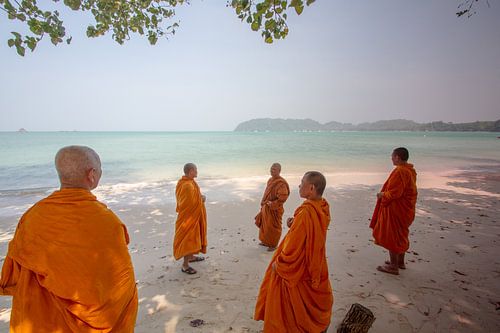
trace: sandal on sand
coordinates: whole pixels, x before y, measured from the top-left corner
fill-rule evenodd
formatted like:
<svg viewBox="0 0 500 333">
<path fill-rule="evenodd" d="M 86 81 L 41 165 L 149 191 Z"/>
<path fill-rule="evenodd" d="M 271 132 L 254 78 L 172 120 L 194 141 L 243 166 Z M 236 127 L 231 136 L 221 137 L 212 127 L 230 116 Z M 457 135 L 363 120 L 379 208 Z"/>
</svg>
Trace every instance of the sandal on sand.
<svg viewBox="0 0 500 333">
<path fill-rule="evenodd" d="M 191 274 L 189 275 L 197 273 L 197 271 L 191 267 L 189 267 L 185 269 L 184 268 L 183 266 L 181 269 L 181 271 L 184 272 L 182 273 Z"/>
<path fill-rule="evenodd" d="M 276 247 L 268 247 L 267 251 L 270 252 L 274 252 L 276 249 Z"/>
<path fill-rule="evenodd" d="M 205 259 L 205 257 L 195 256 L 193 258 L 188 261 L 191 262 L 197 262 L 204 261 Z"/>
<path fill-rule="evenodd" d="M 388 274 L 399 275 L 399 272 L 397 270 L 393 270 L 392 268 L 387 265 L 383 265 L 385 266 L 377 266 L 377 270 L 381 272 L 388 273 Z"/>
<path fill-rule="evenodd" d="M 398 265 L 399 269 L 404 269 L 402 270 L 406 269 L 406 268 L 405 264 L 400 264 Z M 387 265 L 389 265 L 392 263 L 389 261 L 385 261 L 386 266 Z"/>
</svg>

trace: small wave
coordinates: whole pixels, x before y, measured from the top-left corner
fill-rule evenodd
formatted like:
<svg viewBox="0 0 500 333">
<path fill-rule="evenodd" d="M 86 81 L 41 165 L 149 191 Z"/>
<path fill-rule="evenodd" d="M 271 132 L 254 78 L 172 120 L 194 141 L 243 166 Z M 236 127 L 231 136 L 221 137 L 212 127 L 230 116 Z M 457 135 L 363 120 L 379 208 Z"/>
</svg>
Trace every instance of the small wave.
<svg viewBox="0 0 500 333">
<path fill-rule="evenodd" d="M 28 188 L 14 189 L 10 189 L 0 190 L 0 197 L 26 196 L 42 195 L 49 194 L 57 189 L 58 188 L 50 187 L 38 187 L 34 188 Z"/>
</svg>

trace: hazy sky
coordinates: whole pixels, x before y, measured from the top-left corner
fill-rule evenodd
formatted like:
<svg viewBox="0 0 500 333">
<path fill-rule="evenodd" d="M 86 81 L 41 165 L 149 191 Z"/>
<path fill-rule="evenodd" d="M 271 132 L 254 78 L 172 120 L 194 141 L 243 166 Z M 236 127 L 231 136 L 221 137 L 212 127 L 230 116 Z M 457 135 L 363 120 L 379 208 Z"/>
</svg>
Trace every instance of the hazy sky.
<svg viewBox="0 0 500 333">
<path fill-rule="evenodd" d="M 455 11 L 461 0 L 425 0 L 419 1 L 381 0 L 348 1 L 318 0 L 298 17 L 291 13 L 289 22 L 290 34 L 285 40 L 268 45 L 245 23 L 240 22 L 225 0 L 192 0 L 190 5 L 177 9 L 180 28 L 170 40 L 160 39 L 156 46 L 150 46 L 146 39 L 135 38 L 121 46 L 112 41 L 110 35 L 91 40 L 85 37 L 86 24 L 91 21 L 80 15 L 64 16 L 68 33 L 73 36 L 73 44 L 54 47 L 47 38 L 33 53 L 29 52 L 22 58 L 6 45 L 14 28 L 1 13 L 0 30 L 0 131 L 12 131 L 22 127 L 29 130 L 233 130 L 239 122 L 255 118 L 311 118 L 321 122 L 336 121 L 356 123 L 384 119 L 404 118 L 422 122 L 439 120 L 458 122 L 500 119 L 500 2 L 491 0 L 489 9 L 484 1 L 478 4 L 478 13 L 470 18 L 456 18 Z"/>
</svg>

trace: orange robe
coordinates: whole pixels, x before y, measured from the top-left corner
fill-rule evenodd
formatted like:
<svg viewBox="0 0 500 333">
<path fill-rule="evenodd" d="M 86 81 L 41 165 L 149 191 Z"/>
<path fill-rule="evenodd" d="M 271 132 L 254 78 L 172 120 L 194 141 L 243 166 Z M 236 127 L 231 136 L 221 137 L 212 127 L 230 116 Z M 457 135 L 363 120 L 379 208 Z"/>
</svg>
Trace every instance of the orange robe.
<svg viewBox="0 0 500 333">
<path fill-rule="evenodd" d="M 317 201 L 307 200 L 300 206 L 295 211 L 293 224 L 275 252 L 265 274 L 257 300 L 254 318 L 256 320 L 264 320 L 264 333 L 317 333 L 325 331 L 329 325 L 332 313 L 333 295 L 329 277 L 325 246 L 327 231 L 330 220 L 329 206 L 325 198 Z"/>
<path fill-rule="evenodd" d="M 82 189 L 63 189 L 53 193 L 30 208 L 22 217 L 12 240 L 3 266 L 0 284 L 0 295 L 13 295 L 10 329 L 10 333 L 49 332 L 83 332 L 87 333 L 108 332 L 133 332 L 137 313 L 138 302 L 133 267 L 127 247 L 129 237 L 125 226 L 114 213 L 96 199 L 89 191 Z"/>
<path fill-rule="evenodd" d="M 261 203 L 261 209 L 255 218 L 255 223 L 259 230 L 259 238 L 262 243 L 270 247 L 275 247 L 278 245 L 282 231 L 282 217 L 284 210 L 283 206 L 290 193 L 288 184 L 284 178 L 279 176 L 274 178 L 272 176 L 268 181 Z M 265 203 L 272 201 L 270 206 Z"/>
<path fill-rule="evenodd" d="M 206 253 L 207 243 L 207 222 L 206 211 L 199 187 L 195 181 L 184 176 L 178 182 L 176 189 L 176 195 L 177 205 L 176 210 L 178 214 L 176 224 L 173 248 L 174 248 L 174 256 L 176 260 L 191 254 L 202 253 Z"/>
<path fill-rule="evenodd" d="M 417 197 L 416 174 L 412 164 L 407 163 L 395 167 L 387 180 L 384 184 L 381 191 L 385 193 L 382 198 L 377 200 L 370 225 L 373 230 L 373 235 L 375 243 L 394 253 L 405 253 L 409 248 L 409 228 L 415 217 L 415 209 Z"/>
</svg>

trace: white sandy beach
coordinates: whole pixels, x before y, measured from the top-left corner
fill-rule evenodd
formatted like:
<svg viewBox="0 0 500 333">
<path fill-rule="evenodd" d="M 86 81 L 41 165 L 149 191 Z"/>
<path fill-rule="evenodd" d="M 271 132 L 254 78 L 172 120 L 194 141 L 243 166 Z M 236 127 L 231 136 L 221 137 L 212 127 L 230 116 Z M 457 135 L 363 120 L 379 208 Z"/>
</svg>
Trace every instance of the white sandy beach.
<svg viewBox="0 0 500 333">
<path fill-rule="evenodd" d="M 498 256 L 500 241 L 500 174 L 496 165 L 489 168 L 467 171 L 451 177 L 445 175 L 419 174 L 419 194 L 416 219 L 411 227 L 411 247 L 406 257 L 407 269 L 394 276 L 378 272 L 375 268 L 386 259 L 387 252 L 373 244 L 368 226 L 375 200 L 375 195 L 386 175 L 364 175 L 372 178 L 366 185 L 341 185 L 343 176 L 329 176 L 326 194 L 332 208 L 332 219 L 327 242 L 328 261 L 335 298 L 332 321 L 328 332 L 335 332 L 352 303 L 359 303 L 372 310 L 376 318 L 371 332 L 500 332 L 500 260 Z M 172 250 L 175 219 L 174 182 L 169 182 L 160 190 L 144 195 L 141 188 L 132 189 L 121 186 L 102 188 L 95 193 L 118 214 L 127 226 L 131 237 L 130 250 L 135 268 L 140 304 L 136 327 L 137 333 L 210 332 L 260 332 L 263 323 L 252 320 L 255 302 L 261 280 L 272 254 L 258 244 L 258 231 L 253 222 L 267 176 L 244 181 L 199 180 L 202 191 L 207 195 L 208 231 L 209 246 L 206 261 L 193 264 L 199 274 L 187 275 L 180 271 L 180 262 L 173 261 Z M 0 252 L 3 258 L 19 217 L 20 212 L 11 217 L 1 217 Z M 291 215 L 300 202 L 297 191 L 298 176 L 289 176 L 292 194 L 286 204 L 284 218 Z M 7 332 L 10 312 L 10 299 L 3 296 L 0 300 L 0 332 Z M 205 323 L 197 328 L 190 327 L 190 321 L 201 318 Z"/>
</svg>

